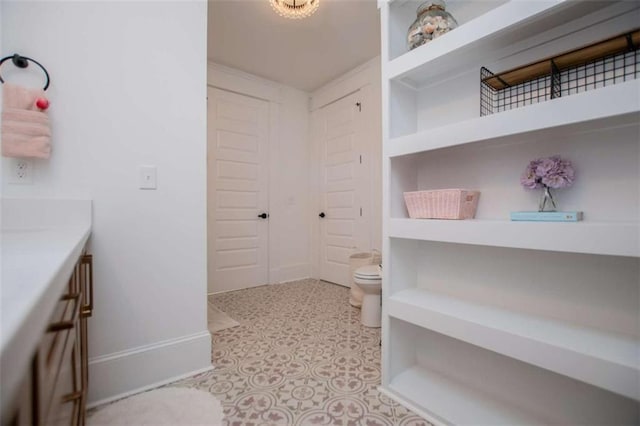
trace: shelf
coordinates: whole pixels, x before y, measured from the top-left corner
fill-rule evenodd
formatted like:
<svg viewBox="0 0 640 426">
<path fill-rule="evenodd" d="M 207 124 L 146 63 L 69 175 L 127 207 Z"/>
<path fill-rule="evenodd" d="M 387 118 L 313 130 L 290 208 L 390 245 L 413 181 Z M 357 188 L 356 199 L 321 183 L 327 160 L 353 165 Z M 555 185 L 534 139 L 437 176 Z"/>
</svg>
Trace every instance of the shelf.
<svg viewBox="0 0 640 426">
<path fill-rule="evenodd" d="M 588 74 L 578 76 L 577 85 L 563 83 L 561 97 L 542 102 L 546 88 L 536 87 L 536 97 L 520 95 L 518 86 L 496 94 L 494 99 L 512 102 L 481 118 L 481 67 L 497 71 L 510 84 L 544 71 L 539 61 L 566 51 L 567 64 L 579 63 L 601 54 L 600 48 L 617 51 L 618 46 L 605 45 L 573 55 L 578 46 L 589 46 L 623 32 L 638 31 L 639 2 L 570 0 L 504 1 L 451 0 L 447 7 L 461 26 L 407 53 L 406 34 L 420 0 L 378 0 L 381 7 L 382 39 L 383 165 L 385 273 L 383 300 L 382 391 L 434 424 L 640 424 L 640 337 L 637 324 L 638 264 L 640 260 L 640 221 L 637 217 L 640 110 L 640 77 L 629 81 L 630 65 L 623 74 L 606 69 L 607 87 Z M 509 212 L 535 203 L 536 193 L 522 190 L 516 182 L 528 160 L 554 154 L 566 156 L 581 170 L 579 183 L 561 198 L 566 210 L 585 210 L 585 222 L 510 222 Z M 475 220 L 408 219 L 402 191 L 465 186 L 485 192 Z"/>
<path fill-rule="evenodd" d="M 537 61 L 534 63 L 522 66 L 495 74 L 482 80 L 486 84 L 495 90 L 500 90 L 542 77 L 552 75 L 553 71 L 553 64 L 560 71 L 570 68 L 586 64 L 595 60 L 604 58 L 608 56 L 636 50 L 640 44 L 640 30 L 625 33 L 612 38 L 558 55 Z"/>
<path fill-rule="evenodd" d="M 520 143 L 530 134 L 536 138 L 544 137 L 543 131 L 553 131 L 556 138 L 559 134 L 590 131 L 606 127 L 640 124 L 640 79 L 622 83 L 549 101 L 427 130 L 400 137 L 390 139 L 385 147 L 385 156 L 394 157 L 460 145 L 497 139 L 518 137 Z"/>
<path fill-rule="evenodd" d="M 521 425 L 525 424 L 538 425 L 544 423 L 538 418 L 534 417 L 496 399 L 490 395 L 478 391 L 444 375 L 420 366 L 415 366 L 405 370 L 393 378 L 388 388 L 382 391 L 398 399 L 430 421 L 443 424 L 475 424 L 498 425 Z M 419 401 L 429 401 L 427 410 Z"/>
<path fill-rule="evenodd" d="M 640 341 L 577 326 L 566 323 L 471 303 L 425 290 L 409 289 L 398 292 L 387 299 L 386 312 L 390 316 L 510 357 L 605 389 L 635 399 L 640 399 Z"/>
<path fill-rule="evenodd" d="M 506 220 L 446 220 L 393 218 L 389 220 L 388 237 L 465 244 L 578 253 L 636 257 L 640 256 L 640 224 L 636 222 L 577 222 L 573 223 L 557 222 L 514 222 Z"/>
<path fill-rule="evenodd" d="M 546 1 L 511 1 L 492 10 L 464 24 L 439 38 L 389 61 L 384 78 L 392 80 L 402 80 L 411 86 L 418 87 L 435 76 L 452 73 L 458 70 L 467 68 L 481 62 L 487 53 L 504 48 L 607 6 L 604 2 L 590 2 L 584 3 L 565 0 L 548 0 Z"/>
</svg>

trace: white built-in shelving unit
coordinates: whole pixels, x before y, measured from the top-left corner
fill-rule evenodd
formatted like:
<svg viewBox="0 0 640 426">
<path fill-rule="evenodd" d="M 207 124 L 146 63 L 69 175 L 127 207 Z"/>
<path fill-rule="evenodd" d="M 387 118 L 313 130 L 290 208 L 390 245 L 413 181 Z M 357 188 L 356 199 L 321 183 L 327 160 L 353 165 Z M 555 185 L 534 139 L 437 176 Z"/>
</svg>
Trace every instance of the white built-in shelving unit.
<svg viewBox="0 0 640 426">
<path fill-rule="evenodd" d="M 381 390 L 436 424 L 640 424 L 640 396 L 640 78 L 482 117 L 480 113 L 480 67 L 499 72 L 611 37 L 640 27 L 640 3 L 625 1 L 513 0 L 448 0 L 447 8 L 461 25 L 456 29 L 408 53 L 405 34 L 422 0 L 380 0 L 382 32 L 384 278 L 383 283 L 383 380 Z M 584 221 L 576 223 L 509 222 L 510 211 L 535 210 L 539 193 L 522 189 L 518 179 L 530 159 L 557 154 L 573 161 L 578 177 L 573 187 L 555 192 L 561 209 L 584 211 Z M 481 193 L 476 219 L 463 221 L 409 219 L 402 192 L 444 188 L 480 189 Z"/>
</svg>

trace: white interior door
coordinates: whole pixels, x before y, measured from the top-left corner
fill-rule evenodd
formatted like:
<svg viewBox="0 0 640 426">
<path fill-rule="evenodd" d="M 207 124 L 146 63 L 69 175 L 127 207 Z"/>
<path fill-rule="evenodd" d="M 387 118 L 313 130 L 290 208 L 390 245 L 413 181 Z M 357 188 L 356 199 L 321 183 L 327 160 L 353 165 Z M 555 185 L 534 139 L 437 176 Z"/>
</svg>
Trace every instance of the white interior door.
<svg viewBox="0 0 640 426">
<path fill-rule="evenodd" d="M 368 208 L 368 189 L 370 185 L 363 159 L 363 145 L 362 141 L 360 92 L 357 92 L 322 108 L 319 114 L 320 125 L 319 130 L 321 157 L 321 175 L 320 186 L 321 204 L 320 232 L 320 279 L 347 286 L 350 284 L 349 269 L 349 257 L 355 249 L 369 250 L 369 240 L 367 219 L 370 215 L 363 211 Z"/>
<path fill-rule="evenodd" d="M 266 284 L 268 280 L 268 217 L 260 219 L 259 215 L 267 213 L 268 199 L 268 162 L 269 102 L 209 87 L 208 92 L 208 291 L 212 293 L 241 289 Z"/>
</svg>

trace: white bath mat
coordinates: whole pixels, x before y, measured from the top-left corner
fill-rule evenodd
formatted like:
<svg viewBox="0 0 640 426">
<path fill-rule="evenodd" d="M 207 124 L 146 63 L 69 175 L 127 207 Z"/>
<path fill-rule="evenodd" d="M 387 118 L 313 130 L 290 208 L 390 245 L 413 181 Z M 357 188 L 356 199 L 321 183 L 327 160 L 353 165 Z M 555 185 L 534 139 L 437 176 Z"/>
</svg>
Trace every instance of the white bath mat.
<svg viewBox="0 0 640 426">
<path fill-rule="evenodd" d="M 214 396 L 206 392 L 194 389 L 169 387 L 146 392 L 118 401 L 99 409 L 87 419 L 88 426 L 125 425 L 155 425 L 197 425 L 218 426 L 222 425 L 224 416 L 221 404 Z"/>
<path fill-rule="evenodd" d="M 209 331 L 213 333 L 222 330 L 240 325 L 237 321 L 228 316 L 227 314 L 216 307 L 209 303 L 208 306 L 208 327 Z"/>
</svg>

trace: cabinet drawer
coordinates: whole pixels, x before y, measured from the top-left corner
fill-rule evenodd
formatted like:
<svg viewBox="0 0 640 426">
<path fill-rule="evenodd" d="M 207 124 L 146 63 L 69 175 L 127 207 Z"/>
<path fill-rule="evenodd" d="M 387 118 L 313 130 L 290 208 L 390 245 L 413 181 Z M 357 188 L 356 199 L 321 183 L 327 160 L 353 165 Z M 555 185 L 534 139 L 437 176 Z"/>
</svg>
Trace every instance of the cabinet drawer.
<svg viewBox="0 0 640 426">
<path fill-rule="evenodd" d="M 47 330 L 44 335 L 38 351 L 37 360 L 37 372 L 39 388 L 38 411 L 43 416 L 48 412 L 55 384 L 63 359 L 68 356 L 68 352 L 75 341 L 75 329 L 77 328 L 80 303 L 80 294 L 71 292 L 64 295 L 57 305 Z"/>
<path fill-rule="evenodd" d="M 34 401 L 33 382 L 31 374 L 27 374 L 23 379 L 16 396 L 16 400 L 15 404 L 17 408 L 8 413 L 2 413 L 2 425 L 13 426 L 28 426 L 33 425 L 37 422 L 34 417 Z"/>
<path fill-rule="evenodd" d="M 52 389 L 50 405 L 48 409 L 44 415 L 42 424 L 47 425 L 73 426 L 78 424 L 80 405 L 82 396 L 80 374 L 79 330 L 77 328 L 68 333 L 68 338 L 64 348 L 62 361 Z"/>
</svg>

